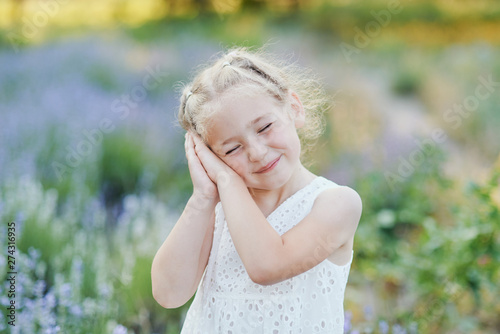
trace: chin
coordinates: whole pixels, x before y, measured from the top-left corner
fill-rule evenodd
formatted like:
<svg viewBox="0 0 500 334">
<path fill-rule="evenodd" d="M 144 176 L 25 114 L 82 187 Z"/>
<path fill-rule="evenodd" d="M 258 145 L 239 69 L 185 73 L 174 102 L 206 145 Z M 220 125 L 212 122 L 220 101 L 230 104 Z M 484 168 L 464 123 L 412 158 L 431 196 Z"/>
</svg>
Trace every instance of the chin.
<svg viewBox="0 0 500 334">
<path fill-rule="evenodd" d="M 283 186 L 290 180 L 292 173 L 290 173 L 280 172 L 266 180 L 259 181 L 253 182 L 255 186 L 250 186 L 248 187 L 259 189 L 272 190 L 280 188 Z"/>
</svg>

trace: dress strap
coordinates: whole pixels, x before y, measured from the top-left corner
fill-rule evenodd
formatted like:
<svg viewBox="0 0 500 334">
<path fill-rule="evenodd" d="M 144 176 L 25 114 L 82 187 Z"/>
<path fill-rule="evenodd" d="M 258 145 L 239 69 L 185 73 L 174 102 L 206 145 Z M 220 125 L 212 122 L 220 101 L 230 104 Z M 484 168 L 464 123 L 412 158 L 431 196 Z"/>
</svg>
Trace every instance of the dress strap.
<svg viewBox="0 0 500 334">
<path fill-rule="evenodd" d="M 317 181 L 315 184 L 315 190 L 319 192 L 318 193 L 326 189 L 340 187 L 342 187 L 342 185 L 340 185 L 332 181 L 321 176 L 320 175 L 317 179 Z"/>
<path fill-rule="evenodd" d="M 302 210 L 308 213 L 311 209 L 317 197 L 325 190 L 331 188 L 341 187 L 340 185 L 321 176 L 318 176 L 311 184 L 305 192 L 301 195 L 300 202 L 302 205 Z"/>
</svg>

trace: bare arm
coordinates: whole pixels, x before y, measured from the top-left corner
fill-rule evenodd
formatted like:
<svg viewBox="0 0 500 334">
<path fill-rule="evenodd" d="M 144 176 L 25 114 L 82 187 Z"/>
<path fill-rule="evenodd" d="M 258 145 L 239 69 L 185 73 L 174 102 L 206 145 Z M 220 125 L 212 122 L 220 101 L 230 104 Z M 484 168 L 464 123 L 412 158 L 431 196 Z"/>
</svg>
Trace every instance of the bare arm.
<svg viewBox="0 0 500 334">
<path fill-rule="evenodd" d="M 336 251 L 352 240 L 360 219 L 362 205 L 358 194 L 349 187 L 337 187 L 323 191 L 317 198 L 310 213 L 301 221 L 287 232 L 281 236 L 273 229 L 253 200 L 240 178 L 229 181 L 225 187 L 219 187 L 219 192 L 229 230 L 235 246 L 252 280 L 257 283 L 264 285 L 273 284 L 298 275 L 314 267 Z"/>
<path fill-rule="evenodd" d="M 208 177 L 196 154 L 192 139 L 186 136 L 185 148 L 190 174 L 193 184 L 193 194 L 189 200 L 180 218 L 158 251 L 153 261 L 151 272 L 153 296 L 158 303 L 164 307 L 169 308 L 179 307 L 185 303 L 192 297 L 196 290 L 207 264 L 212 243 L 215 218 L 215 207 L 219 199 L 216 186 Z"/>
<path fill-rule="evenodd" d="M 183 305 L 193 296 L 198 286 L 208 261 L 212 243 L 215 215 L 214 211 L 216 202 L 193 195 L 189 200 L 180 218 L 154 257 L 151 273 L 153 295 L 156 301 L 165 308 L 175 308 Z"/>
</svg>

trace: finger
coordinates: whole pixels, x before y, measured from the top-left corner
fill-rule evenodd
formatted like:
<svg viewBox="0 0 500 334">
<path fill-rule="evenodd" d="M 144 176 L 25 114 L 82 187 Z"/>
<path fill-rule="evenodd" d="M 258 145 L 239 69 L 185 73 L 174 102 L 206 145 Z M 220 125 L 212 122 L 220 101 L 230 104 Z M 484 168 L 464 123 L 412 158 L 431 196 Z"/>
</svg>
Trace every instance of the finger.
<svg viewBox="0 0 500 334">
<path fill-rule="evenodd" d="M 193 141 L 196 144 L 194 145 L 199 145 L 206 146 L 204 142 L 200 136 L 196 133 L 191 133 L 190 136 L 192 137 Z"/>
<path fill-rule="evenodd" d="M 190 139 L 191 147 L 193 151 L 196 155 L 203 149 L 202 143 L 199 143 L 191 133 L 189 137 Z"/>
<path fill-rule="evenodd" d="M 204 148 L 204 143 L 200 140 L 194 135 L 191 134 L 190 137 L 193 143 L 193 145 L 194 149 L 197 154 L 202 151 L 205 147 Z"/>
<path fill-rule="evenodd" d="M 186 144 L 186 156 L 189 162 L 190 161 L 199 161 L 199 160 L 196 153 L 193 141 L 191 136 L 188 135 L 187 137 Z"/>
<path fill-rule="evenodd" d="M 189 143 L 192 148 L 194 149 L 196 146 L 196 141 L 195 143 L 194 138 L 192 134 L 190 134 L 192 133 L 188 134 Z"/>
<path fill-rule="evenodd" d="M 191 132 L 187 132 L 186 135 L 186 141 L 187 145 L 193 149 L 197 146 L 196 145 L 195 143 L 192 135 Z"/>
<path fill-rule="evenodd" d="M 192 146 L 192 137 L 188 131 L 185 135 L 185 141 L 186 147 L 188 147 Z"/>
<path fill-rule="evenodd" d="M 197 135 L 191 135 L 194 145 L 194 149 L 197 155 L 201 155 L 200 154 L 204 155 L 208 155 L 210 156 L 215 155 L 208 147 L 201 138 Z"/>
<path fill-rule="evenodd" d="M 194 151 L 202 163 L 207 159 L 213 159 L 213 154 L 206 146 L 203 142 L 196 142 L 193 138 L 194 146 Z"/>
<path fill-rule="evenodd" d="M 184 143 L 186 155 L 187 156 L 191 148 L 190 142 L 190 138 L 188 133 L 186 133 L 185 138 L 185 143 Z"/>
</svg>

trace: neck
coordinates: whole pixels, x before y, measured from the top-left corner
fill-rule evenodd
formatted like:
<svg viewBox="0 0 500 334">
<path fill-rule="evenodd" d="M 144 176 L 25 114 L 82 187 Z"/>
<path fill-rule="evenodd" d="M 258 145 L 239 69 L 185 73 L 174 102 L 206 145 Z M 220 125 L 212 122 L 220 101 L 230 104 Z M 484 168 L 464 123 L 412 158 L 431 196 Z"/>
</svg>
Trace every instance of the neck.
<svg viewBox="0 0 500 334">
<path fill-rule="evenodd" d="M 288 198 L 311 182 L 316 176 L 299 163 L 299 164 L 292 174 L 288 181 L 280 187 L 273 189 L 259 189 L 249 188 L 249 191 L 252 197 L 261 210 L 266 216 L 275 209 Z"/>
</svg>

